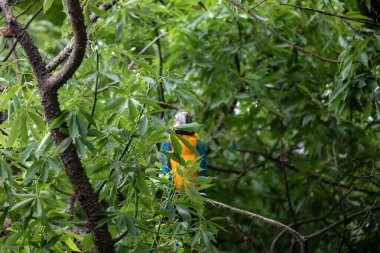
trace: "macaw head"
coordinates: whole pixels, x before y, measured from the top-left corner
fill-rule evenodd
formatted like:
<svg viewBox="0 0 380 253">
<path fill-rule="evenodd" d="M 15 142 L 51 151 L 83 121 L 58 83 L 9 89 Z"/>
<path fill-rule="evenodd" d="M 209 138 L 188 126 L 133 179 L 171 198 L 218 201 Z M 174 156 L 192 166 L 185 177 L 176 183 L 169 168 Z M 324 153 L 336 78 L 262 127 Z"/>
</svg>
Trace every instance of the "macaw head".
<svg viewBox="0 0 380 253">
<path fill-rule="evenodd" d="M 175 115 L 173 125 L 173 130 L 178 131 L 180 131 L 175 128 L 181 125 L 183 125 L 187 124 L 192 123 L 192 117 L 189 111 L 181 110 L 179 110 Z"/>
</svg>

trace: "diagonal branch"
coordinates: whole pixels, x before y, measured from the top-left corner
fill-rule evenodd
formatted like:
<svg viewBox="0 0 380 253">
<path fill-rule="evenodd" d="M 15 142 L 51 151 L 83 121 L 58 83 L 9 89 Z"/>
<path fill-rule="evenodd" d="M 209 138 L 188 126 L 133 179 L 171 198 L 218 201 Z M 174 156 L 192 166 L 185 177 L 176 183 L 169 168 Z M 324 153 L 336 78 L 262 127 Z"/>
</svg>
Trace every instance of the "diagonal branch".
<svg viewBox="0 0 380 253">
<path fill-rule="evenodd" d="M 155 43 L 159 40 L 168 35 L 169 33 L 170 32 L 165 32 L 157 36 L 146 45 L 137 55 L 138 56 L 140 56 L 141 55 Z M 128 70 L 131 71 L 132 71 L 133 67 L 135 63 L 133 60 L 128 66 Z"/>
<path fill-rule="evenodd" d="M 15 18 L 12 13 L 11 7 L 8 4 L 6 0 L 0 0 L 0 7 L 5 16 L 6 24 L 9 28 L 11 32 L 16 38 L 16 39 L 21 45 L 23 49 L 24 49 L 29 60 L 38 83 L 42 83 L 44 78 L 46 77 L 47 73 L 45 69 L 46 64 L 43 60 L 36 46 L 27 32 Z"/>
<path fill-rule="evenodd" d="M 67 0 L 67 7 L 68 13 L 72 26 L 74 38 L 73 49 L 68 60 L 64 66 L 58 71 L 53 75 L 48 78 L 46 85 L 49 89 L 58 90 L 62 85 L 68 81 L 79 67 L 84 57 L 87 42 L 87 38 L 86 27 L 84 22 L 84 18 L 81 7 L 78 1 L 72 0 Z"/>
<path fill-rule="evenodd" d="M 251 212 L 233 207 L 217 201 L 211 199 L 207 199 L 208 202 L 216 206 L 217 207 L 229 210 L 235 213 L 241 214 L 260 221 L 270 224 L 270 225 L 284 229 L 288 232 L 300 243 L 301 247 L 301 251 L 302 253 L 306 252 L 306 246 L 307 238 L 295 230 L 288 226 L 278 221 L 271 219 L 265 217 Z"/>
<path fill-rule="evenodd" d="M 225 0 L 228 2 L 232 4 L 238 8 L 240 10 L 248 15 L 271 33 L 277 38 L 285 43 L 291 47 L 305 54 L 313 57 L 319 60 L 330 63 L 334 63 L 335 64 L 340 63 L 340 61 L 333 59 L 327 58 L 319 55 L 313 52 L 299 46 L 293 42 L 289 40 L 280 34 L 276 31 L 270 26 L 264 22 L 258 17 L 238 3 L 234 0 Z"/>
<path fill-rule="evenodd" d="M 358 18 L 349 17 L 337 14 L 338 13 L 332 13 L 317 9 L 309 8 L 310 7 L 305 7 L 289 4 L 284 3 L 280 3 L 280 5 L 296 8 L 302 10 L 315 12 L 321 14 L 338 18 L 349 21 L 357 22 L 360 23 L 373 25 L 378 26 L 380 27 L 380 24 L 373 22 L 370 20 Z"/>
<path fill-rule="evenodd" d="M 69 57 L 73 49 L 73 42 L 70 42 L 48 65 L 47 63 L 46 70 L 49 74 L 50 73 L 58 67 L 63 61 Z"/>
<path fill-rule="evenodd" d="M 10 50 L 8 54 L 4 58 L 2 61 L 4 62 L 8 60 L 11 55 L 12 55 L 15 50 L 16 47 L 18 43 L 18 41 L 17 39 L 11 48 L 10 46 Z M 25 26 L 24 29 L 26 30 L 34 19 L 38 16 L 38 15 L 43 9 L 43 7 L 40 7 L 37 11 L 31 18 Z"/>
</svg>

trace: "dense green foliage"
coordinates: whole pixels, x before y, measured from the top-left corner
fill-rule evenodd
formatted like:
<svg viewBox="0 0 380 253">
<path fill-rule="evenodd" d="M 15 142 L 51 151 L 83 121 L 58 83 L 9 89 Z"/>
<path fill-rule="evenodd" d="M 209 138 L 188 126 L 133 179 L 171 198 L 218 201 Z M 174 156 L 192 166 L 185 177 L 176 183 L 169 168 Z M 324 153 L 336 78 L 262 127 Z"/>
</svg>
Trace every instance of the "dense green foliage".
<svg viewBox="0 0 380 253">
<path fill-rule="evenodd" d="M 44 120 L 33 74 L 23 51 L 17 46 L 18 65 L 12 57 L 0 65 L 0 108 L 1 112 L 0 152 L 1 164 L 0 185 L 1 221 L 10 220 L 12 224 L 0 239 L 1 252 L 61 252 L 80 250 L 87 251 L 92 248 L 91 237 L 81 225 L 84 218 L 79 203 L 76 203 L 73 218 L 66 212 L 68 197 L 73 191 L 57 155 L 73 140 L 92 184 L 106 210 L 101 221 L 108 224 L 113 238 L 128 230 L 127 235 L 115 245 L 118 252 L 181 252 L 191 247 L 209 252 L 269 252 L 274 239 L 282 230 L 206 203 L 194 188 L 165 198 L 164 183 L 171 183 L 161 174 L 159 162 L 163 155 L 158 150 L 159 144 L 167 140 L 175 110 L 162 108 L 174 107 L 192 110 L 201 126 L 199 133 L 207 148 L 210 179 L 198 179 L 209 198 L 289 224 L 303 235 L 308 235 L 341 220 L 338 226 L 309 239 L 308 252 L 379 252 L 379 213 L 368 209 L 378 204 L 380 182 L 379 173 L 380 41 L 379 26 L 355 22 L 283 5 L 288 3 L 367 20 L 372 12 L 371 1 L 271 1 L 265 1 L 251 11 L 289 40 L 300 46 L 327 58 L 339 60 L 339 64 L 324 62 L 291 47 L 226 1 L 206 0 L 120 1 L 108 11 L 98 9 L 98 1 L 83 1 L 86 17 L 92 11 L 100 17 L 95 23 L 86 20 L 90 40 L 84 62 L 71 80 L 60 91 L 59 96 L 63 113 L 48 126 Z M 36 1 L 34 7 L 19 18 L 24 25 L 43 3 L 45 10 L 29 26 L 28 31 L 48 63 L 73 37 L 61 1 Z M 60 126 L 64 122 L 68 122 L 70 138 L 56 148 L 48 129 Z M 274 245 L 275 252 L 286 252 L 293 243 L 291 236 L 285 233 Z M 9 52 L 6 39 L 0 40 L 1 59 Z M 141 55 L 140 51 L 160 34 L 165 34 Z M 32 1 L 14 7 L 14 13 L 21 13 Z M 242 1 L 245 8 L 250 9 L 262 1 Z M 165 101 L 159 101 L 158 88 L 163 85 Z M 197 218 L 196 222 L 188 222 L 192 215 Z M 358 212 L 363 212 L 352 218 L 346 218 Z M 297 244 L 293 252 L 300 251 Z M 134 67 L 127 69 L 133 60 Z"/>
</svg>

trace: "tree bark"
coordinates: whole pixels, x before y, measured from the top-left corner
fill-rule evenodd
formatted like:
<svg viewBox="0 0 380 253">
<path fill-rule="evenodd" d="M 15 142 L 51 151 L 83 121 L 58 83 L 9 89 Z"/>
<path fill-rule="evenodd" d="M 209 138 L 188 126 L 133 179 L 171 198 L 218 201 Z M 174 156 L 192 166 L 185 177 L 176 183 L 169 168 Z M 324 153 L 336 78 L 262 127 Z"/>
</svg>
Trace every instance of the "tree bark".
<svg viewBox="0 0 380 253">
<path fill-rule="evenodd" d="M 0 0 L 0 7 L 5 16 L 6 24 L 9 28 L 11 32 L 17 39 L 24 50 L 31 65 L 36 78 L 39 91 L 39 94 L 44 111 L 45 121 L 48 123 L 61 113 L 60 106 L 58 99 L 58 91 L 60 87 L 68 81 L 79 67 L 83 60 L 86 48 L 87 38 L 86 29 L 82 9 L 78 0 L 67 0 L 66 3 L 69 17 L 72 24 L 74 37 L 73 49 L 68 60 L 62 68 L 52 76 L 45 66 L 47 66 L 34 43 L 27 32 L 16 19 L 13 15 L 11 9 L 6 0 Z M 98 201 L 98 195 L 94 190 L 88 178 L 78 155 L 75 145 L 72 142 L 59 156 L 75 192 L 76 197 L 79 201 L 88 219 L 87 225 L 92 232 L 96 251 L 103 253 L 114 252 L 114 243 L 109 232 L 106 224 L 97 228 L 97 224 L 101 216 L 102 209 Z M 59 126 L 67 131 L 61 131 L 58 127 L 51 130 L 52 137 L 56 145 L 58 145 L 69 136 L 62 132 L 68 132 L 67 123 Z"/>
</svg>

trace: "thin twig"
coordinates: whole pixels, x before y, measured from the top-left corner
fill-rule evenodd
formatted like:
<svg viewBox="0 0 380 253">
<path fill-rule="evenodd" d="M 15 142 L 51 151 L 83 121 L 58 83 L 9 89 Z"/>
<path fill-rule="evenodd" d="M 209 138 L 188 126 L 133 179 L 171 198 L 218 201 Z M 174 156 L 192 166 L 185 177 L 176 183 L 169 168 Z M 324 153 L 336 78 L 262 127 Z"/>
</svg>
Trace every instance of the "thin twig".
<svg viewBox="0 0 380 253">
<path fill-rule="evenodd" d="M 13 59 L 16 64 L 17 71 L 16 71 L 18 75 L 21 71 L 21 69 L 18 57 L 17 52 L 16 50 L 13 50 L 11 54 L 11 55 Z M 13 38 L 6 38 L 8 46 L 11 48 L 14 48 L 15 47 L 15 43 L 13 42 Z"/>
<path fill-rule="evenodd" d="M 169 32 L 165 32 L 160 35 L 156 37 L 147 44 L 137 55 L 138 56 L 140 56 L 142 54 L 153 45 L 157 41 L 161 39 L 169 34 Z M 135 63 L 133 60 L 129 65 L 128 68 L 129 71 L 131 71 Z"/>
<path fill-rule="evenodd" d="M 15 42 L 11 48 L 9 52 L 4 58 L 2 61 L 4 62 L 8 60 L 9 58 L 13 53 L 19 41 L 18 37 Z M 43 7 L 40 7 L 37 11 L 31 18 L 25 26 L 24 29 L 26 30 L 31 23 L 43 9 Z"/>
<path fill-rule="evenodd" d="M 348 215 L 346 219 L 343 219 L 328 226 L 324 228 L 306 236 L 309 239 L 311 239 L 321 235 L 331 230 L 337 226 L 345 222 L 345 221 L 349 221 L 368 212 L 372 212 L 380 210 L 380 205 L 377 205 L 377 206 L 366 208 L 365 210 L 359 211 L 349 216 Z"/>
<path fill-rule="evenodd" d="M 248 11 L 252 11 L 253 10 L 268 0 L 263 0 L 257 4 L 248 10 Z"/>
<path fill-rule="evenodd" d="M 56 69 L 70 54 L 73 48 L 73 42 L 70 42 L 48 65 L 47 63 L 46 69 L 48 73 L 49 73 Z"/>
<path fill-rule="evenodd" d="M 339 205 L 339 203 L 336 203 L 327 213 L 319 217 L 312 218 L 298 221 L 298 225 L 302 225 L 307 224 L 314 222 L 318 222 L 326 219 Z M 277 242 L 285 233 L 286 231 L 283 230 L 278 234 L 272 242 L 270 249 L 270 252 L 274 252 L 274 249 Z M 351 193 L 353 189 L 351 187 L 343 196 L 343 198 L 345 198 Z M 287 225 L 291 227 L 294 226 L 294 223 Z"/>
<path fill-rule="evenodd" d="M 161 103 L 165 103 L 164 91 L 163 86 L 163 82 L 162 78 L 163 74 L 163 64 L 164 64 L 163 60 L 162 51 L 161 47 L 160 40 L 156 40 L 156 43 L 158 51 L 159 65 L 159 75 L 158 90 L 158 99 Z M 158 37 L 160 36 L 157 28 L 156 27 L 155 32 L 156 37 Z M 165 114 L 165 112 L 162 112 L 160 116 L 160 118 L 164 118 Z"/>
<path fill-rule="evenodd" d="M 94 99 L 93 104 L 91 112 L 91 116 L 93 119 L 95 111 L 98 98 L 98 92 L 99 74 L 99 55 L 97 49 L 96 52 L 96 78 L 95 82 Z M 89 122 L 87 129 L 90 129 L 91 125 L 91 122 Z"/>
<path fill-rule="evenodd" d="M 273 28 L 264 22 L 258 17 L 238 3 L 234 0 L 225 0 L 228 2 L 232 4 L 238 8 L 238 9 L 247 14 L 253 19 L 275 36 L 277 38 L 285 43 L 291 47 L 305 54 L 313 57 L 317 59 L 325 62 L 337 64 L 341 62 L 340 61 L 333 59 L 327 58 L 319 55 L 311 51 L 301 47 L 286 38 L 273 29 Z"/>
<path fill-rule="evenodd" d="M 16 16 L 16 18 L 20 17 L 21 16 L 31 9 L 37 1 L 38 0 L 34 0 L 30 5 L 26 7 L 23 11 Z"/>
<path fill-rule="evenodd" d="M 115 85 L 119 83 L 121 81 L 117 80 L 115 81 L 114 81 L 110 83 L 99 89 L 98 88 L 98 92 L 101 92 L 108 89 L 108 88 L 115 87 Z"/>
<path fill-rule="evenodd" d="M 279 135 L 280 141 L 280 158 L 281 166 L 283 170 L 284 175 L 284 179 L 285 191 L 288 204 L 291 216 L 294 223 L 294 226 L 297 231 L 298 229 L 298 225 L 297 220 L 293 206 L 290 194 L 288 179 L 287 168 L 288 170 L 287 166 L 283 166 L 284 156 L 284 147 L 283 139 L 284 129 L 283 118 L 280 118 L 280 137 Z"/>
<path fill-rule="evenodd" d="M 380 26 L 380 24 L 373 22 L 369 20 L 359 18 L 355 18 L 344 16 L 334 13 L 327 12 L 325 11 L 312 8 L 308 7 L 304 7 L 290 4 L 280 3 L 280 5 L 287 6 L 303 10 L 310 11 L 322 14 L 328 16 L 336 17 L 341 19 L 351 21 L 365 24 L 369 24 L 377 26 Z"/>
</svg>

